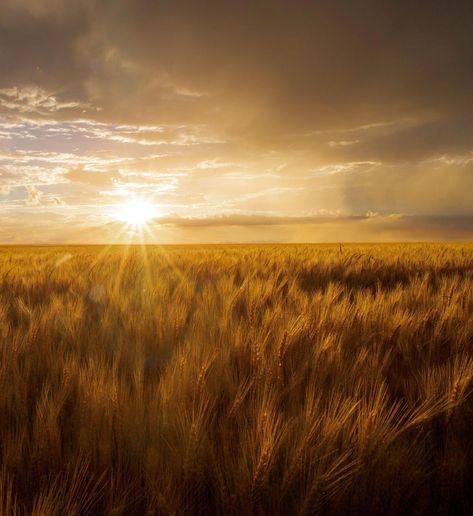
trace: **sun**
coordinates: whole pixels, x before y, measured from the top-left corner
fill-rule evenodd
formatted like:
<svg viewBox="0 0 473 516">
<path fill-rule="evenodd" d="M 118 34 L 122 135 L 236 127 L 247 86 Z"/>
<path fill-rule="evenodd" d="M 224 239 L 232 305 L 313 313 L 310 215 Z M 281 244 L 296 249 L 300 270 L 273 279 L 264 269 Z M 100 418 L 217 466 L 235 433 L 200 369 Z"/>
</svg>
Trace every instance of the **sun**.
<svg viewBox="0 0 473 516">
<path fill-rule="evenodd" d="M 155 205 L 146 199 L 138 198 L 134 198 L 129 200 L 119 208 L 117 215 L 118 219 L 132 226 L 139 227 L 146 225 L 155 215 L 156 210 Z"/>
</svg>

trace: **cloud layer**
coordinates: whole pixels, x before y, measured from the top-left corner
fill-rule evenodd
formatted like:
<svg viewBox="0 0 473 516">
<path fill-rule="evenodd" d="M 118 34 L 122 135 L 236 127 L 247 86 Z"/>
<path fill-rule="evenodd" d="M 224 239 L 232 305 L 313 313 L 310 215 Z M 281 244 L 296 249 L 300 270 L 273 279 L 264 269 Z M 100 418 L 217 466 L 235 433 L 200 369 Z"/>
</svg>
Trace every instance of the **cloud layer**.
<svg viewBox="0 0 473 516">
<path fill-rule="evenodd" d="M 160 216 L 172 219 L 177 213 L 175 238 L 182 238 L 183 220 L 188 220 L 186 232 L 204 240 L 217 228 L 238 221 L 240 239 L 257 227 L 271 226 L 272 238 L 285 240 L 307 235 L 307 218 L 333 217 L 348 230 L 336 233 L 348 238 L 354 228 L 369 239 L 384 239 L 385 227 L 370 220 L 368 233 L 362 220 L 369 211 L 387 219 L 392 238 L 473 237 L 470 225 L 462 222 L 473 216 L 473 85 L 473 3 L 461 1 L 452 6 L 444 2 L 328 1 L 288 3 L 282 0 L 243 2 L 178 0 L 157 2 L 149 0 L 6 0 L 0 4 L 0 215 L 11 229 L 1 235 L 3 241 L 31 239 L 26 221 L 39 224 L 38 214 L 50 219 L 51 235 L 44 234 L 45 241 L 64 224 L 74 240 L 89 232 L 109 239 L 106 227 L 114 206 L 131 196 L 146 196 L 159 205 Z M 196 220 L 210 221 L 197 228 Z M 400 215 L 394 228 L 392 214 Z"/>
</svg>

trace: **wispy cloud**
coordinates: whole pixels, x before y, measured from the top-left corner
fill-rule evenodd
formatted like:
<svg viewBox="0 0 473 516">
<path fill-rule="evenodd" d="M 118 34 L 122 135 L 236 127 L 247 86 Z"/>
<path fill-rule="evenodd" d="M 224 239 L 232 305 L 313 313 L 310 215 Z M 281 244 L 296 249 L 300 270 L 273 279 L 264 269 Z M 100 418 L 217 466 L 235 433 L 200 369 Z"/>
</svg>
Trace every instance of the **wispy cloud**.
<svg viewBox="0 0 473 516">
<path fill-rule="evenodd" d="M 10 185 L 6 184 L 4 185 L 0 185 L 0 196 L 7 196 L 10 194 L 11 190 L 11 189 Z"/>
<path fill-rule="evenodd" d="M 229 226 L 255 226 L 292 225 L 319 224 L 356 220 L 360 220 L 366 217 L 343 217 L 335 214 L 329 215 L 322 211 L 322 213 L 316 215 L 302 216 L 294 216 L 255 214 L 237 214 L 233 213 L 207 216 L 203 217 L 185 217 L 177 215 L 172 215 L 160 217 L 154 220 L 155 224 L 173 225 L 187 227 Z"/>
<path fill-rule="evenodd" d="M 89 104 L 73 101 L 60 100 L 57 95 L 49 92 L 37 86 L 17 86 L 13 87 L 0 89 L 0 107 L 7 111 L 11 115 L 30 115 L 34 114 L 41 115 L 52 115 L 59 111 L 68 110 L 85 112 L 93 107 Z"/>
<path fill-rule="evenodd" d="M 40 200 L 43 194 L 43 192 L 33 185 L 25 185 L 25 188 L 27 193 L 27 197 L 26 204 L 30 206 L 36 206 L 40 204 Z"/>
<path fill-rule="evenodd" d="M 382 165 L 382 163 L 374 161 L 360 161 L 358 162 L 354 162 L 336 163 L 320 167 L 312 170 L 311 172 L 316 176 L 330 176 L 345 173 L 349 173 L 358 172 L 361 170 L 370 170 L 374 168 Z"/>
<path fill-rule="evenodd" d="M 349 146 L 354 145 L 360 142 L 361 141 L 357 139 L 355 140 L 345 140 L 335 141 L 333 140 L 329 141 L 328 145 L 331 147 L 345 147 Z"/>
</svg>

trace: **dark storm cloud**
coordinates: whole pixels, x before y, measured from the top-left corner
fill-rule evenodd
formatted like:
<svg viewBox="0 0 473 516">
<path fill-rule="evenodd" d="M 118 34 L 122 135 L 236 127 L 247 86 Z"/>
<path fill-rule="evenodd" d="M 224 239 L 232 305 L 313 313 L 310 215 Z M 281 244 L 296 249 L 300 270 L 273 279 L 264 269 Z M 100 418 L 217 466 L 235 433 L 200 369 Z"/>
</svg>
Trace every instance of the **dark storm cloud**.
<svg viewBox="0 0 473 516">
<path fill-rule="evenodd" d="M 131 5 L 127 2 L 115 2 L 105 27 L 108 41 L 133 62 L 141 62 L 144 69 L 149 66 L 168 77 L 176 86 L 209 93 L 217 98 L 218 115 L 230 124 L 248 124 L 262 138 L 271 130 L 298 130 L 383 120 L 408 113 L 412 116 L 433 112 L 443 112 L 471 107 L 472 71 L 472 47 L 470 43 L 472 19 L 471 3 L 457 3 L 455 8 L 440 2 L 311 2 L 161 2 L 139 1 Z M 201 104 L 208 106 L 205 97 Z"/>
<path fill-rule="evenodd" d="M 86 62 L 79 57 L 79 44 L 82 37 L 87 37 L 90 25 L 88 14 L 79 1 L 62 2 L 47 0 L 5 0 L 0 6 L 0 87 L 5 88 L 23 85 L 32 85 L 77 97 L 83 94 L 83 82 L 89 70 Z"/>
<path fill-rule="evenodd" d="M 131 0 L 72 2 L 19 0 L 2 7 L 0 38 L 2 81 L 8 86 L 30 82 L 74 92 L 89 88 L 89 93 L 113 115 L 135 104 L 136 112 L 127 115 L 139 117 L 155 116 L 160 108 L 167 117 L 197 117 L 228 126 L 235 131 L 247 125 L 262 137 L 269 128 L 281 130 L 320 129 L 355 123 L 367 123 L 408 114 L 412 116 L 472 109 L 473 49 L 471 42 L 473 11 L 472 2 L 431 2 L 327 1 L 290 3 L 280 0 L 248 2 Z"/>
</svg>

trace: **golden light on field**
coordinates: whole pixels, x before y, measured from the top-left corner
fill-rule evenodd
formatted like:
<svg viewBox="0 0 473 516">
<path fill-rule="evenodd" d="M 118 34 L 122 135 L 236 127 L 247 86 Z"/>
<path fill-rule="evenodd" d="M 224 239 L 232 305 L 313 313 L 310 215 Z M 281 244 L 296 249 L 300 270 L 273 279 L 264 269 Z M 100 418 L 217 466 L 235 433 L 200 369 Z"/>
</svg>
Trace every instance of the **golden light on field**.
<svg viewBox="0 0 473 516">
<path fill-rule="evenodd" d="M 141 227 L 147 224 L 152 218 L 156 216 L 156 205 L 144 198 L 134 198 L 126 201 L 123 205 L 118 208 L 116 215 L 118 220 L 120 220 L 134 227 Z"/>
<path fill-rule="evenodd" d="M 0 0 L 0 495 L 0 516 L 80 514 L 206 514 L 315 515 L 473 514 L 473 441 L 473 46 L 473 0 L 453 2 L 372 1 L 200 0 Z"/>
<path fill-rule="evenodd" d="M 319 514 L 322 507 L 325 514 L 439 514 L 473 514 L 467 486 L 471 484 L 471 453 L 473 362 L 473 244 L 279 245 L 165 245 L 0 247 L 0 393 L 0 435 L 2 467 L 0 474 L 0 515 L 8 516 L 27 514 L 71 514 L 71 507 L 87 507 L 83 514 Z M 155 225 L 146 224 L 132 232 L 139 238 Z M 445 474 L 453 474 L 457 488 L 445 487 Z M 434 493 L 441 491 L 444 510 L 435 510 L 439 502 Z M 379 500 L 396 510 L 379 511 Z M 35 464 L 41 459 L 41 482 Z M 231 497 L 231 507 L 225 500 L 227 487 Z"/>
</svg>

